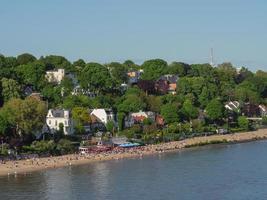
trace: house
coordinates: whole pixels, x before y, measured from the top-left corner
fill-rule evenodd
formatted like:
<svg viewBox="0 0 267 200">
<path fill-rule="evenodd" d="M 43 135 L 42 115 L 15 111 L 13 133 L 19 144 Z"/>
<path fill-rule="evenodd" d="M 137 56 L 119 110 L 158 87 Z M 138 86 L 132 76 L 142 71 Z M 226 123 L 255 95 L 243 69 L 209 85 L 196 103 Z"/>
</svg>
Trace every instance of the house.
<svg viewBox="0 0 267 200">
<path fill-rule="evenodd" d="M 156 81 L 155 86 L 156 91 L 162 94 L 166 94 L 168 93 L 172 94 L 176 94 L 177 82 L 179 77 L 176 75 L 167 74 L 162 76 Z"/>
<path fill-rule="evenodd" d="M 92 116 L 92 115 L 96 117 L 99 121 L 106 125 L 109 121 L 111 121 L 115 123 L 115 116 L 112 110 L 113 109 L 105 109 L 101 108 L 103 109 L 93 109 L 90 115 Z"/>
<path fill-rule="evenodd" d="M 56 131 L 60 129 L 61 124 L 63 124 L 63 130 L 65 135 L 69 135 L 73 134 L 74 130 L 74 124 L 72 118 L 71 120 L 71 115 L 69 110 L 59 109 L 49 109 L 46 118 L 46 122 L 49 128 L 51 133 L 55 133 Z"/>
<path fill-rule="evenodd" d="M 245 103 L 242 108 L 241 111 L 242 115 L 249 117 L 259 117 L 261 115 L 259 106 L 254 104 L 249 103 Z"/>
<path fill-rule="evenodd" d="M 90 91 L 89 89 L 84 89 L 80 87 L 82 86 L 78 85 L 77 86 L 76 85 L 71 93 L 73 95 L 84 95 L 92 98 L 96 97 L 96 94 L 95 93 Z"/>
<path fill-rule="evenodd" d="M 29 85 L 25 86 L 25 88 L 23 90 L 24 95 L 27 96 L 31 95 L 32 94 L 34 90 L 32 85 Z"/>
<path fill-rule="evenodd" d="M 48 82 L 53 83 L 55 83 L 60 84 L 60 83 L 63 79 L 65 75 L 65 70 L 63 69 L 58 69 L 56 70 L 46 71 L 46 75 L 45 76 L 48 81 Z"/>
<path fill-rule="evenodd" d="M 29 97 L 33 98 L 39 101 L 42 101 L 43 100 L 43 96 L 40 94 L 42 93 L 34 92 L 30 94 Z"/>
<path fill-rule="evenodd" d="M 139 124 L 144 122 L 145 119 L 149 119 L 151 122 L 155 122 L 155 113 L 150 111 L 147 112 L 141 111 L 134 113 L 129 113 L 129 115 L 124 118 L 124 127 L 127 128 L 131 127 L 135 124 Z"/>
<path fill-rule="evenodd" d="M 143 70 L 141 69 L 139 70 L 134 70 L 128 71 L 127 75 L 128 77 L 128 84 L 132 85 L 133 84 L 137 84 L 138 80 L 140 79 L 143 72 Z"/>
<path fill-rule="evenodd" d="M 226 111 L 227 110 L 232 111 L 236 111 L 234 112 L 239 111 L 240 107 L 240 103 L 237 101 L 231 101 L 225 104 Z"/>
<path fill-rule="evenodd" d="M 265 105 L 261 104 L 260 103 L 259 108 L 261 117 L 267 116 L 267 107 Z"/>
<path fill-rule="evenodd" d="M 87 131 L 90 132 L 95 132 L 100 131 L 102 132 L 106 131 L 106 127 L 104 123 L 97 117 L 93 114 L 90 115 L 91 119 L 90 127 L 88 127 Z"/>
</svg>

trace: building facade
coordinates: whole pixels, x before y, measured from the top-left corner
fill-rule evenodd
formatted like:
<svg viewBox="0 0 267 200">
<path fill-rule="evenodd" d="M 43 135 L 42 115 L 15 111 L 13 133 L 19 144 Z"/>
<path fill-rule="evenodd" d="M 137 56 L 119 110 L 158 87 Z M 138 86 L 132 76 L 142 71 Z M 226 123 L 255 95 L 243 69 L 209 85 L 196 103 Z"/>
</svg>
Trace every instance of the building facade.
<svg viewBox="0 0 267 200">
<path fill-rule="evenodd" d="M 99 119 L 102 123 L 106 125 L 109 121 L 111 121 L 115 123 L 115 116 L 112 110 L 110 109 L 93 109 L 90 115 L 93 115 Z"/>
<path fill-rule="evenodd" d="M 63 129 L 64 135 L 72 135 L 74 132 L 74 125 L 70 115 L 71 115 L 69 110 L 59 109 L 49 109 L 46 118 L 46 122 L 49 128 L 51 133 L 54 133 L 60 129 L 61 124 L 63 125 Z"/>
<path fill-rule="evenodd" d="M 46 71 L 46 76 L 45 76 L 48 81 L 48 82 L 52 83 L 56 83 L 59 84 L 63 79 L 65 75 L 65 70 L 63 69 L 56 69 L 58 70 Z"/>
</svg>

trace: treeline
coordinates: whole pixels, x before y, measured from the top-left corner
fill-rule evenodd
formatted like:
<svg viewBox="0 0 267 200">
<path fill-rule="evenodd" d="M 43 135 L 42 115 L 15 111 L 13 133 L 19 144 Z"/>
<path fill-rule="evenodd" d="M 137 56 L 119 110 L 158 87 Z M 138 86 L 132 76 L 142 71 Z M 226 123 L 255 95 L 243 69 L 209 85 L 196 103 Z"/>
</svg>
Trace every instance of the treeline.
<svg viewBox="0 0 267 200">
<path fill-rule="evenodd" d="M 228 115 L 224 106 L 227 101 L 239 101 L 241 105 L 247 103 L 258 105 L 267 103 L 267 72 L 261 71 L 253 72 L 244 67 L 238 70 L 230 63 L 223 63 L 214 68 L 208 64 L 188 64 L 180 62 L 173 62 L 169 64 L 161 59 L 146 60 L 141 66 L 127 59 L 124 63 L 114 62 L 103 64 L 91 62 L 87 63 L 82 59 L 72 62 L 61 56 L 53 55 L 37 58 L 27 53 L 14 57 L 6 57 L 0 54 L 0 76 L 1 82 L 0 95 L 0 102 L 2 107 L 0 111 L 0 135 L 14 134 L 11 130 L 16 130 L 15 134 L 34 134 L 41 126 L 41 122 L 43 123 L 47 108 L 64 108 L 74 110 L 74 116 L 77 123 L 76 132 L 83 133 L 82 123 L 90 121 L 84 114 L 88 108 L 112 108 L 117 114 L 119 129 L 120 133 L 133 137 L 140 134 L 142 138 L 155 137 L 167 133 L 181 133 L 210 131 L 212 125 L 224 126 L 228 121 Z M 127 90 L 121 90 L 121 84 L 128 82 L 127 71 L 143 69 L 140 80 L 154 81 L 166 74 L 178 75 L 177 89 L 176 94 L 161 94 L 144 91 L 136 85 L 128 85 Z M 141 111 L 152 111 L 162 116 L 169 128 L 165 126 L 161 129 L 151 122 L 133 127 L 123 131 L 123 120 L 128 113 Z M 45 78 L 46 70 L 63 68 L 66 72 L 75 76 L 80 87 L 97 95 L 93 98 L 83 95 L 71 95 L 75 85 L 70 76 L 65 76 L 60 84 L 49 83 Z M 42 95 L 46 103 L 28 99 L 25 90 L 28 86 Z M 240 126 L 236 117 L 236 126 Z"/>
</svg>

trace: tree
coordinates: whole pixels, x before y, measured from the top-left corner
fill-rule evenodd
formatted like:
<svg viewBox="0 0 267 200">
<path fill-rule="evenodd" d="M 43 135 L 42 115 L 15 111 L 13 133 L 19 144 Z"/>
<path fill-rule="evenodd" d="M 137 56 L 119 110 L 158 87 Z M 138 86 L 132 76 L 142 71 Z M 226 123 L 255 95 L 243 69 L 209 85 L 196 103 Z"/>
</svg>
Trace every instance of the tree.
<svg viewBox="0 0 267 200">
<path fill-rule="evenodd" d="M 267 116 L 263 116 L 265 117 L 262 117 L 262 123 L 263 125 L 267 125 Z"/>
<path fill-rule="evenodd" d="M 124 120 L 125 114 L 123 112 L 119 112 L 117 116 L 118 116 L 118 131 L 122 131 L 124 127 Z"/>
<path fill-rule="evenodd" d="M 84 124 L 87 124 L 91 122 L 91 119 L 89 114 L 89 110 L 87 108 L 83 107 L 74 107 L 72 110 L 72 116 L 75 122 L 75 129 L 77 133 L 81 134 L 85 133 Z"/>
<path fill-rule="evenodd" d="M 8 122 L 6 118 L 0 113 L 0 136 L 2 136 L 6 134 L 6 131 L 8 127 Z"/>
<path fill-rule="evenodd" d="M 220 119 L 224 116 L 223 115 L 224 108 L 221 102 L 217 99 L 212 99 L 214 100 L 211 100 L 208 104 L 206 108 L 206 111 L 208 118 L 215 121 Z"/>
<path fill-rule="evenodd" d="M 77 68 L 83 69 L 84 68 L 86 64 L 84 60 L 82 59 L 78 59 L 77 61 L 73 62 L 73 66 Z"/>
<path fill-rule="evenodd" d="M 45 66 L 42 62 L 36 61 L 34 62 L 18 66 L 16 69 L 17 78 L 18 77 L 22 80 L 20 81 L 26 85 L 31 85 L 33 86 L 35 90 L 39 90 L 44 87 L 46 83 L 45 74 Z"/>
<path fill-rule="evenodd" d="M 74 107 L 72 110 L 72 116 L 76 123 L 90 123 L 91 121 L 90 115 L 89 114 L 89 110 L 87 108 L 83 107 Z"/>
<path fill-rule="evenodd" d="M 115 125 L 113 121 L 108 121 L 106 125 L 106 128 L 108 132 L 114 133 L 114 131 Z"/>
<path fill-rule="evenodd" d="M 32 134 L 36 133 L 43 127 L 47 111 L 46 109 L 46 105 L 45 103 L 34 98 L 29 97 L 24 100 L 18 99 L 12 99 L 5 104 L 1 110 L 1 114 L 8 122 L 11 125 L 16 128 L 16 133 L 21 136 L 24 134 Z"/>
<path fill-rule="evenodd" d="M 149 60 L 144 62 L 141 67 L 144 71 L 141 78 L 144 80 L 155 80 L 159 78 L 160 76 L 164 74 L 164 73 L 167 69 L 167 62 L 163 60 L 159 59 L 152 59 L 154 60 Z"/>
<path fill-rule="evenodd" d="M 97 63 L 90 63 L 86 65 L 86 66 L 81 72 L 80 76 L 79 80 L 80 79 L 81 86 L 86 89 L 89 89 L 97 93 L 101 92 L 105 92 L 111 90 L 113 87 L 113 81 L 107 68 Z"/>
<path fill-rule="evenodd" d="M 193 105 L 191 101 L 187 99 L 188 100 L 184 100 L 186 101 L 184 102 L 181 110 L 184 116 L 185 116 L 190 120 L 196 118 L 198 115 L 198 109 Z"/>
<path fill-rule="evenodd" d="M 28 53 L 26 53 L 19 55 L 17 58 L 17 63 L 20 65 L 22 65 L 30 63 L 35 61 L 36 59 L 34 56 Z"/>
<path fill-rule="evenodd" d="M 161 97 L 152 95 L 148 95 L 150 96 L 147 96 L 146 100 L 147 104 L 147 109 L 151 111 L 159 113 L 162 105 Z"/>
<path fill-rule="evenodd" d="M 61 87 L 59 86 L 53 86 L 52 84 L 48 84 L 41 90 L 41 94 L 48 100 L 48 102 L 52 104 L 52 106 L 55 106 L 62 102 L 61 89 Z"/>
<path fill-rule="evenodd" d="M 248 130 L 249 128 L 249 123 L 248 119 L 244 116 L 240 116 L 239 118 L 238 116 L 238 124 L 240 128 L 244 130 Z"/>
<path fill-rule="evenodd" d="M 169 103 L 167 104 L 166 104 L 161 107 L 161 111 L 160 112 L 163 117 L 165 122 L 169 124 L 170 123 L 178 122 L 179 120 L 178 110 L 176 105 L 175 104 L 171 104 Z"/>
<path fill-rule="evenodd" d="M 137 69 L 140 67 L 134 63 L 134 62 L 130 60 L 126 60 L 123 64 L 127 69 Z"/>
<path fill-rule="evenodd" d="M 190 65 L 184 63 L 178 62 L 172 62 L 168 67 L 168 73 L 170 74 L 174 74 L 179 76 L 180 77 L 186 76 L 190 68 Z"/>
<path fill-rule="evenodd" d="M 117 83 L 118 86 L 123 83 L 127 83 L 128 79 L 127 73 L 128 69 L 123 65 L 117 62 L 113 62 L 107 65 L 111 73 L 111 75 L 115 83 Z"/>
<path fill-rule="evenodd" d="M 139 97 L 135 95 L 131 95 L 131 93 L 129 96 L 128 94 L 122 103 L 118 105 L 118 108 L 119 112 L 129 113 L 130 112 L 137 112 L 141 110 L 145 109 L 146 105 L 144 101 Z"/>
<path fill-rule="evenodd" d="M 242 102 L 249 102 L 255 104 L 259 103 L 260 101 L 260 96 L 258 92 L 254 90 L 253 90 L 250 88 L 249 87 L 240 85 L 241 86 L 238 86 L 235 90 L 235 95 L 236 99 L 237 99 Z"/>
<path fill-rule="evenodd" d="M 64 77 L 60 84 L 61 90 L 62 88 L 63 96 L 67 96 L 68 95 L 73 91 L 74 85 L 72 79 L 68 77 Z"/>
<path fill-rule="evenodd" d="M 41 56 L 40 61 L 44 63 L 46 67 L 46 70 L 49 70 L 57 68 L 58 70 L 58 68 L 62 68 L 66 69 L 67 72 L 70 72 L 75 71 L 71 64 L 65 57 L 61 56 L 53 55 L 48 55 L 50 56 L 42 57 Z"/>
<path fill-rule="evenodd" d="M 20 89 L 21 89 L 19 85 L 16 81 L 12 79 L 2 78 L 1 82 L 2 86 L 2 95 L 4 99 L 4 101 L 8 101 L 10 99 L 15 98 L 19 98 L 20 96 Z"/>
<path fill-rule="evenodd" d="M 56 150 L 62 155 L 70 153 L 73 153 L 75 149 L 71 142 L 72 141 L 70 141 L 66 139 L 60 139 L 56 147 Z"/>
</svg>

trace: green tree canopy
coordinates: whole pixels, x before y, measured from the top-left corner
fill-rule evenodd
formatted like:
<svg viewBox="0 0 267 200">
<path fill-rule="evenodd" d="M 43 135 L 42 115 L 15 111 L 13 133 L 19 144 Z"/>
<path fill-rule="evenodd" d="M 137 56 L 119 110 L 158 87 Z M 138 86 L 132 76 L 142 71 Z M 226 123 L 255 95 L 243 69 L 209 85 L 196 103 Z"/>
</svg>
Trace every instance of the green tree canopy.
<svg viewBox="0 0 267 200">
<path fill-rule="evenodd" d="M 206 108 L 206 112 L 209 119 L 213 120 L 217 120 L 222 119 L 224 112 L 224 107 L 222 103 L 217 99 L 212 99 L 214 100 L 211 100 L 208 104 Z"/>
<path fill-rule="evenodd" d="M 168 65 L 166 61 L 159 59 L 152 59 L 154 60 L 149 60 L 144 62 L 141 67 L 144 71 L 144 73 L 142 75 L 142 79 L 145 80 L 155 80 L 157 79 L 166 72 L 167 68 Z"/>
<path fill-rule="evenodd" d="M 36 61 L 36 58 L 32 55 L 28 53 L 26 53 L 19 55 L 17 58 L 17 63 L 20 65 L 22 65 L 30 63 Z"/>
<path fill-rule="evenodd" d="M 18 99 L 12 99 L 5 104 L 4 105 L 0 112 L 2 116 L 6 119 L 7 119 L 8 123 L 14 127 L 16 127 L 17 133 L 17 134 L 21 135 L 26 134 L 33 134 L 40 130 L 43 127 L 47 111 L 45 103 L 34 98 L 29 97 L 24 100 Z"/>
<path fill-rule="evenodd" d="M 97 63 L 90 63 L 86 65 L 86 66 L 82 71 L 80 75 L 80 82 L 82 87 L 86 89 L 89 89 L 98 93 L 101 92 L 106 92 L 112 89 L 113 85 L 114 87 L 113 81 L 107 68 Z"/>
<path fill-rule="evenodd" d="M 15 98 L 19 98 L 21 93 L 21 89 L 20 86 L 17 81 L 16 81 L 12 79 L 2 78 L 1 82 L 2 86 L 2 95 L 4 99 L 4 101 L 8 101 L 10 99 Z"/>
<path fill-rule="evenodd" d="M 181 110 L 183 114 L 186 118 L 191 119 L 189 120 L 197 118 L 199 113 L 198 114 L 198 110 L 188 98 L 187 100 L 184 101 L 186 102 L 184 102 Z"/>
<path fill-rule="evenodd" d="M 170 123 L 179 122 L 180 119 L 179 118 L 178 110 L 177 105 L 168 103 L 169 104 L 166 104 L 161 107 L 161 111 L 160 112 L 163 117 L 165 122 L 169 124 Z"/>
<path fill-rule="evenodd" d="M 121 64 L 117 62 L 113 62 L 107 65 L 111 73 L 111 75 L 115 83 L 117 83 L 117 85 L 119 85 L 123 83 L 127 83 L 128 79 L 128 78 L 127 74 L 128 70 L 126 66 Z"/>
</svg>

